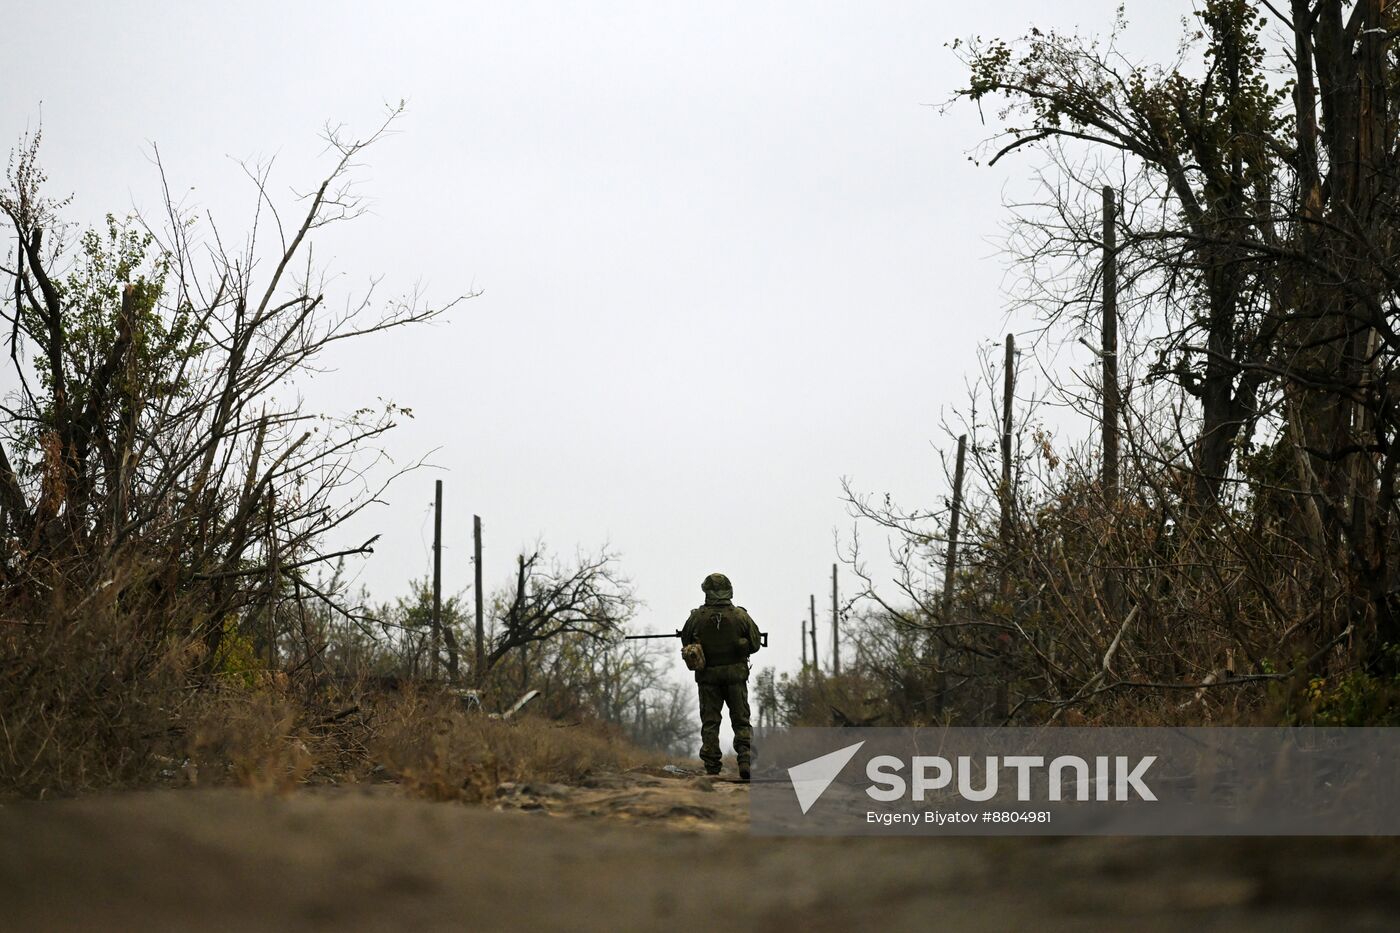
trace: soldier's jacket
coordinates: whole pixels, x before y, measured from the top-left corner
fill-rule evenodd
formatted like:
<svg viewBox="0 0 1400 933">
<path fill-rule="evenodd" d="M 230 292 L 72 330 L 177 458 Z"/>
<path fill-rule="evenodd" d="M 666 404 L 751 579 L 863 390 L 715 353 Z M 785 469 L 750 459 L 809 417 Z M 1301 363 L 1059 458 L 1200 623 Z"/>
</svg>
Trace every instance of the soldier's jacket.
<svg viewBox="0 0 1400 933">
<path fill-rule="evenodd" d="M 761 638 L 757 625 L 743 607 L 734 606 L 727 600 L 707 600 L 707 604 L 692 611 L 681 631 L 682 645 L 699 642 L 704 650 L 706 668 L 696 672 L 696 682 L 701 683 L 721 683 L 747 680 L 748 673 L 747 662 L 750 655 L 759 650 Z"/>
</svg>

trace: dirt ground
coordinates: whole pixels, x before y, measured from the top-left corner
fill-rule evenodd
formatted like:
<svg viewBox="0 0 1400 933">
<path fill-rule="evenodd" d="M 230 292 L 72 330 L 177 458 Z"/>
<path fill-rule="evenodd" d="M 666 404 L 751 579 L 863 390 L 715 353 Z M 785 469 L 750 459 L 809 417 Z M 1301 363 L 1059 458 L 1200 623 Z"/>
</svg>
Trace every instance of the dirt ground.
<svg viewBox="0 0 1400 933">
<path fill-rule="evenodd" d="M 231 789 L 164 790 L 0 806 L 0 930 L 795 930 L 896 929 L 984 930 L 1395 930 L 1400 919 L 1400 846 L 1396 840 L 984 839 L 760 839 L 746 835 L 747 786 L 653 772 L 602 776 L 585 787 L 505 786 L 493 807 L 410 800 L 394 785 L 320 788 L 273 799 Z"/>
</svg>

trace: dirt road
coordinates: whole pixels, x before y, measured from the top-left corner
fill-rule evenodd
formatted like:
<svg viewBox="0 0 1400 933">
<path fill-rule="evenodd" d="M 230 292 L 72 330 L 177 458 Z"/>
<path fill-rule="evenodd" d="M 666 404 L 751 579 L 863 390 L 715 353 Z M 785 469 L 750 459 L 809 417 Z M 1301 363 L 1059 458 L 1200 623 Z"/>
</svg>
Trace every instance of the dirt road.
<svg viewBox="0 0 1400 933">
<path fill-rule="evenodd" d="M 1400 846 L 1393 840 L 1119 840 L 751 839 L 743 832 L 747 800 L 744 786 L 646 775 L 617 775 L 583 788 L 506 787 L 496 808 L 405 799 L 395 785 L 322 789 L 266 799 L 236 790 L 169 790 L 0 806 L 0 930 L 842 930 L 846 929 L 1029 930 L 1394 930 L 1400 914 Z"/>
</svg>

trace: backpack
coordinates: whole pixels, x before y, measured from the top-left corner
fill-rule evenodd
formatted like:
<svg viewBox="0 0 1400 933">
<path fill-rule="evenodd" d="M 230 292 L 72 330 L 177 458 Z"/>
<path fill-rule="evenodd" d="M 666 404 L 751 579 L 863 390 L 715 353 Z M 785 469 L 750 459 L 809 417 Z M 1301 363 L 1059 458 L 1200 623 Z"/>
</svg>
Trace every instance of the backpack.
<svg viewBox="0 0 1400 933">
<path fill-rule="evenodd" d="M 703 666 L 718 667 L 746 662 L 749 652 L 747 644 L 747 627 L 740 612 L 733 607 L 721 606 L 717 607 L 704 607 L 699 611 L 703 614 L 694 627 L 694 635 L 703 652 L 702 667 L 691 669 L 700 670 Z"/>
</svg>

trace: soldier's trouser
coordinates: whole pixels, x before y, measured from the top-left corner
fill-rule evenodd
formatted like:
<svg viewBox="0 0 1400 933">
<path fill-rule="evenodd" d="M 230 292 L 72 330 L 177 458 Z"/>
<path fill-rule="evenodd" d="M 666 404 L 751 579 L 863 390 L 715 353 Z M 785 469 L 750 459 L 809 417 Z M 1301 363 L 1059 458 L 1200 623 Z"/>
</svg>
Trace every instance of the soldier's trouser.
<svg viewBox="0 0 1400 933">
<path fill-rule="evenodd" d="M 734 665 L 743 669 L 742 680 L 735 676 L 718 678 L 720 682 L 702 682 L 698 683 L 701 724 L 701 758 L 708 770 L 717 771 L 721 768 L 722 756 L 719 740 L 721 717 L 724 707 L 728 705 L 730 721 L 734 732 L 734 744 L 737 762 L 741 768 L 747 767 L 751 759 L 752 730 L 747 691 L 747 665 Z M 714 672 L 722 675 L 724 669 L 720 668 Z"/>
</svg>

